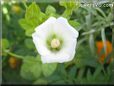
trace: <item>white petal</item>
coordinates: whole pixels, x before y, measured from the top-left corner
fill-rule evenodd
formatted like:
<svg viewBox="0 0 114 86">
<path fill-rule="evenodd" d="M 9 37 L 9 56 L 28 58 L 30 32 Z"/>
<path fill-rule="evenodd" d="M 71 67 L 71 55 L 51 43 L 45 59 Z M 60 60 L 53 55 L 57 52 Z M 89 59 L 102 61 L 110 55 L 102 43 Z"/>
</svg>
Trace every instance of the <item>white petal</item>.
<svg viewBox="0 0 114 86">
<path fill-rule="evenodd" d="M 71 26 L 68 22 L 66 18 L 60 17 L 57 19 L 57 23 L 58 22 L 60 26 L 65 27 L 61 29 L 63 29 L 66 31 L 69 31 L 69 35 L 71 35 L 77 38 L 79 34 L 77 30 L 76 32 L 76 29 Z M 65 30 L 66 28 L 67 30 Z M 67 32 L 65 32 L 65 33 L 66 33 Z"/>
<path fill-rule="evenodd" d="M 63 49 L 61 50 L 63 51 L 70 55 L 69 60 L 69 61 L 73 59 L 75 54 L 76 45 L 77 41 L 76 39 L 74 40 L 75 39 L 67 41 Z"/>
<path fill-rule="evenodd" d="M 71 57 L 67 54 L 63 52 L 64 53 L 52 54 L 45 56 L 41 56 L 41 59 L 43 63 L 57 63 L 55 62 L 60 63 L 61 63 L 69 61 L 68 58 Z"/>
<path fill-rule="evenodd" d="M 68 46 L 66 50 L 67 50 L 67 54 L 68 52 L 70 56 L 69 61 L 70 61 L 74 58 L 76 51 L 75 52 L 76 48 L 77 40 L 73 40 L 75 41 L 71 41 L 69 48 Z"/>
<path fill-rule="evenodd" d="M 36 33 L 39 29 L 41 30 L 46 27 L 47 28 L 47 26 L 52 25 L 52 22 L 53 24 L 56 20 L 56 18 L 55 17 L 51 17 L 47 19 L 47 20 L 37 27 L 35 29 Z M 48 29 L 46 29 L 46 30 L 47 30 Z"/>
<path fill-rule="evenodd" d="M 50 52 L 47 48 L 45 44 L 44 40 L 41 39 L 36 32 L 32 34 L 34 45 L 35 43 L 36 48 L 40 55 L 48 55 Z"/>
<path fill-rule="evenodd" d="M 55 23 L 56 19 L 57 18 L 51 17 L 50 18 L 46 20 L 46 21 L 37 27 L 36 26 L 35 30 L 39 37 L 43 39 L 44 41 L 46 39 L 47 35 L 51 32 L 53 28 L 53 24 Z"/>
</svg>

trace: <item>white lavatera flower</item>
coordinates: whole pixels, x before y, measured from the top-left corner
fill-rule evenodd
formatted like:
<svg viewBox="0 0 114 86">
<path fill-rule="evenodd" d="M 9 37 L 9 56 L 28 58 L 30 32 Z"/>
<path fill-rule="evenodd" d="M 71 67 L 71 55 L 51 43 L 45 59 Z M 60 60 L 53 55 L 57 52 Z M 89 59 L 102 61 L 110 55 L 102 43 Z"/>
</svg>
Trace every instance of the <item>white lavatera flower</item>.
<svg viewBox="0 0 114 86">
<path fill-rule="evenodd" d="M 41 61 L 44 63 L 61 63 L 70 61 L 74 58 L 76 45 L 77 43 L 78 33 L 79 35 L 78 31 L 77 31 L 70 25 L 69 24 L 67 20 L 68 19 L 66 19 L 62 17 L 57 18 L 57 19 L 53 17 L 51 17 L 48 19 L 43 23 L 35 28 L 35 32 L 32 35 L 34 44 L 35 44 L 37 50 L 41 56 Z"/>
</svg>

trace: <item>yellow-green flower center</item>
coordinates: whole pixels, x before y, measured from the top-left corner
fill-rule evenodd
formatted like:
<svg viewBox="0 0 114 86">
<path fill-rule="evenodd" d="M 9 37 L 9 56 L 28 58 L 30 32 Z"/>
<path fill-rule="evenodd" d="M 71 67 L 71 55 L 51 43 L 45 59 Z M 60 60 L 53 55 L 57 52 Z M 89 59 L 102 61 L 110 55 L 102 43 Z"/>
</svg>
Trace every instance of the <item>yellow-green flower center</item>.
<svg viewBox="0 0 114 86">
<path fill-rule="evenodd" d="M 59 48 L 61 44 L 59 39 L 55 38 L 51 41 L 51 47 L 54 49 Z"/>
<path fill-rule="evenodd" d="M 47 35 L 46 41 L 46 45 L 48 49 L 54 52 L 59 51 L 63 46 L 64 42 L 63 38 L 57 35 L 58 34 L 50 33 L 48 37 Z"/>
</svg>

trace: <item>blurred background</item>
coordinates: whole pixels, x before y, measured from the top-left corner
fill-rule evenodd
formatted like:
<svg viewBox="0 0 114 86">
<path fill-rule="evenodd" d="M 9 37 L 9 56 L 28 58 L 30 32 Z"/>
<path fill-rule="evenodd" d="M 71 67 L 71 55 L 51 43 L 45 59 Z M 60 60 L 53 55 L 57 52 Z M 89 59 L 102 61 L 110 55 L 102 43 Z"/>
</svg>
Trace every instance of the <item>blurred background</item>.
<svg viewBox="0 0 114 86">
<path fill-rule="evenodd" d="M 2 55 L 2 84 L 100 84 L 114 84 L 114 56 L 112 50 L 113 50 L 112 45 L 113 45 L 112 40 L 112 35 L 114 34 L 112 30 L 114 28 L 112 24 L 113 16 L 114 16 L 113 12 L 114 8 L 112 2 L 114 2 L 113 0 L 100 0 L 102 1 L 96 0 L 81 0 L 81 5 L 78 9 L 74 9 L 74 10 L 70 18 L 74 22 L 69 22 L 72 26 L 78 30 L 80 34 L 78 38 L 78 42 L 76 52 L 75 58 L 70 62 L 65 63 L 61 64 L 58 64 L 57 67 L 51 75 L 47 76 L 41 74 L 39 78 L 36 80 L 29 80 L 27 79 L 29 74 L 25 76 L 23 74 L 21 70 L 22 70 L 22 66 L 23 62 L 22 59 L 16 57 L 22 56 L 26 56 L 24 57 L 31 56 L 35 57 L 37 54 L 37 52 L 34 45 L 32 41 L 32 38 L 26 35 L 25 30 L 26 29 L 23 29 L 19 23 L 20 19 L 25 17 L 26 9 L 26 5 L 29 6 L 32 2 L 32 0 L 28 0 L 27 2 L 15 0 L 2 0 L 1 4 L 2 6 L 2 40 L 1 38 L 2 46 L 2 51 L 0 55 Z M 48 10 L 46 11 L 47 8 L 50 4 L 52 7 L 52 9 L 56 10 L 55 14 L 60 15 L 64 12 L 65 8 L 65 7 L 60 4 L 59 1 L 53 0 L 34 0 L 41 10 L 44 13 L 50 16 L 53 16 L 53 14 L 49 13 Z M 85 3 L 96 3 L 101 5 L 99 6 L 94 7 L 92 6 L 84 6 Z M 22 74 L 19 73 L 21 72 Z"/>
</svg>

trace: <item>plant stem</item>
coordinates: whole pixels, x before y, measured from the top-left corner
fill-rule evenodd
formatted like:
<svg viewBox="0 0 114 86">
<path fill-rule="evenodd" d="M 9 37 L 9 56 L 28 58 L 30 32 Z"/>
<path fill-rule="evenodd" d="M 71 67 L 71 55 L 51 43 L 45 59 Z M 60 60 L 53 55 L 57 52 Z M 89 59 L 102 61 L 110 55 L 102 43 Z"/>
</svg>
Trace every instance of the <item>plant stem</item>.
<svg viewBox="0 0 114 86">
<path fill-rule="evenodd" d="M 72 9 L 68 9 L 68 7 L 64 12 L 62 16 L 68 19 L 70 19 L 70 17 L 72 14 L 73 10 Z"/>
<path fill-rule="evenodd" d="M 25 6 L 25 7 L 27 10 L 27 6 L 26 1 L 22 1 L 24 6 Z"/>
<path fill-rule="evenodd" d="M 13 53 L 8 50 L 5 50 L 4 52 L 10 55 L 20 59 L 23 59 L 24 57 Z"/>
</svg>

